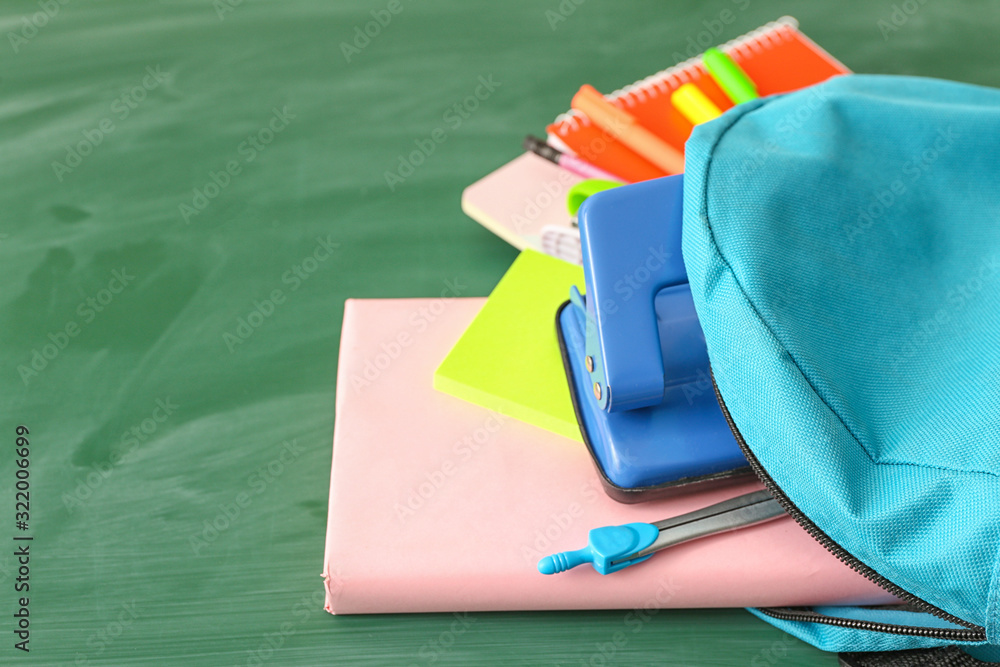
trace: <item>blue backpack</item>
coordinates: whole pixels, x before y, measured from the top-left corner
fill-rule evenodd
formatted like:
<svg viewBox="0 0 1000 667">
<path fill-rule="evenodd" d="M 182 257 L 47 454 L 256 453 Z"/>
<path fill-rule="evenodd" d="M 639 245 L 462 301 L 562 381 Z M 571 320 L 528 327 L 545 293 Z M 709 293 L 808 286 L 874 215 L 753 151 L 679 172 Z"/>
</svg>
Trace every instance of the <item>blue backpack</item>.
<svg viewBox="0 0 1000 667">
<path fill-rule="evenodd" d="M 682 250 L 696 312 L 705 336 L 718 402 L 748 462 L 789 514 L 838 558 L 907 603 L 901 608 L 848 607 L 753 609 L 756 616 L 827 651 L 890 651 L 960 644 L 981 660 L 1000 660 L 1000 443 L 1000 91 L 963 84 L 909 77 L 849 75 L 797 92 L 750 101 L 695 129 L 686 146 Z"/>
</svg>

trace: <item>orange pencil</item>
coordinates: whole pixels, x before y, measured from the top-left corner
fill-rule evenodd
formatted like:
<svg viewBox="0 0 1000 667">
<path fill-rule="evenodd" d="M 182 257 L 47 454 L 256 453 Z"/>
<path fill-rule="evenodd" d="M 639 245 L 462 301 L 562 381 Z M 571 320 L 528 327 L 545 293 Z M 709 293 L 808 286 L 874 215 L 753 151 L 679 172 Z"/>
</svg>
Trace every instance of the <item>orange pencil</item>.
<svg viewBox="0 0 1000 667">
<path fill-rule="evenodd" d="M 571 101 L 572 108 L 581 112 L 596 124 L 633 151 L 667 172 L 673 174 L 683 173 L 684 168 L 684 159 L 682 153 L 639 124 L 633 115 L 618 108 L 606 100 L 602 94 L 589 85 L 583 85 Z"/>
</svg>

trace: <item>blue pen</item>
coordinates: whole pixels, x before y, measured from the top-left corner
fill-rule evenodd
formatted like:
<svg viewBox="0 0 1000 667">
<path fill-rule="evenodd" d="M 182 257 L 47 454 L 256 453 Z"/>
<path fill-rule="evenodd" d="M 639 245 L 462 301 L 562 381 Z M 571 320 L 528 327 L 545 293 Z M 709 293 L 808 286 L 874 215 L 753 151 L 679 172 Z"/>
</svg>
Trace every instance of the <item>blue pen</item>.
<svg viewBox="0 0 1000 667">
<path fill-rule="evenodd" d="M 559 553 L 543 558 L 538 564 L 538 570 L 543 574 L 556 574 L 588 562 L 602 575 L 613 573 L 646 560 L 658 551 L 684 542 L 765 522 L 786 515 L 781 506 L 766 489 L 740 496 L 682 515 L 651 524 L 636 523 L 598 528 L 590 531 L 588 546 L 578 550 Z"/>
</svg>

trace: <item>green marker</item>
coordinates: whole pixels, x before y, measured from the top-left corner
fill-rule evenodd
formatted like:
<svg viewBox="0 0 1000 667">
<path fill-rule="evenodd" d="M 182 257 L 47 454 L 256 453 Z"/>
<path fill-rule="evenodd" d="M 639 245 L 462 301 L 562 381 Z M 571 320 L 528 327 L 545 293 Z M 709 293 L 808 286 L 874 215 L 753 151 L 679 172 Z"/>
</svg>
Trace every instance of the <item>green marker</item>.
<svg viewBox="0 0 1000 667">
<path fill-rule="evenodd" d="M 734 103 L 739 104 L 759 97 L 754 83 L 740 67 L 727 55 L 716 47 L 707 49 L 703 55 L 703 63 L 712 77 Z"/>
<path fill-rule="evenodd" d="M 616 181 L 592 178 L 581 181 L 574 185 L 569 191 L 567 197 L 567 208 L 571 216 L 576 216 L 579 208 L 585 200 L 595 193 L 621 186 L 623 183 Z"/>
</svg>

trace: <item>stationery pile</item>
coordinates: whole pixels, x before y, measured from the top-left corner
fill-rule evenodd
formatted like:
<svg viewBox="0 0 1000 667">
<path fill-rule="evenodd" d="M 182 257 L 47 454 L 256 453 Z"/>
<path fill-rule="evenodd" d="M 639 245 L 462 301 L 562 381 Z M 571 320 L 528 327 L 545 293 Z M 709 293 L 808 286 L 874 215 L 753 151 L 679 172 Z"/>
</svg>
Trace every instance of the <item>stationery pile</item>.
<svg viewBox="0 0 1000 667">
<path fill-rule="evenodd" d="M 698 444 L 717 427 L 718 407 L 710 389 L 689 397 L 690 409 L 705 411 L 697 433 L 672 432 L 670 461 L 647 446 L 643 428 L 677 418 L 653 407 L 597 417 L 592 406 L 612 401 L 611 393 L 589 379 L 610 358 L 590 353 L 566 356 L 565 349 L 584 349 L 591 325 L 562 305 L 571 297 L 579 306 L 594 287 L 580 265 L 589 247 L 591 261 L 613 249 L 614 239 L 581 238 L 575 212 L 593 192 L 683 172 L 683 145 L 693 127 L 746 100 L 805 87 L 849 70 L 798 31 L 794 20 L 786 18 L 607 96 L 584 84 L 572 100 L 572 109 L 548 125 L 546 138 L 527 137 L 524 154 L 464 190 L 462 207 L 471 217 L 523 251 L 488 298 L 350 300 L 346 303 L 338 371 L 333 463 L 324 574 L 328 611 L 338 614 L 416 612 L 892 603 L 895 598 L 845 566 L 779 510 L 750 475 L 740 451 L 725 437 L 715 449 Z M 624 313 L 644 283 L 641 271 L 667 270 L 681 259 L 670 247 L 611 284 Z M 648 545 L 684 542 L 647 561 Z M 684 313 L 683 296 L 666 295 L 672 313 Z M 696 339 L 686 363 L 696 370 L 702 368 Z M 752 527 L 724 533 L 728 521 Z M 627 559 L 608 555 L 623 543 Z M 676 332 L 692 324 L 676 321 Z"/>
<path fill-rule="evenodd" d="M 473 219 L 519 249 L 532 248 L 577 264 L 581 263 L 579 235 L 572 216 L 581 201 L 571 195 L 575 187 L 590 191 L 594 180 L 616 183 L 631 183 L 683 172 L 683 146 L 693 127 L 748 99 L 804 88 L 850 70 L 799 31 L 795 19 L 785 17 L 719 47 L 603 96 L 590 85 L 584 85 L 571 101 L 572 109 L 549 123 L 545 142 L 530 136 L 525 142 L 525 153 L 465 189 L 462 196 L 462 209 Z"/>
</svg>

